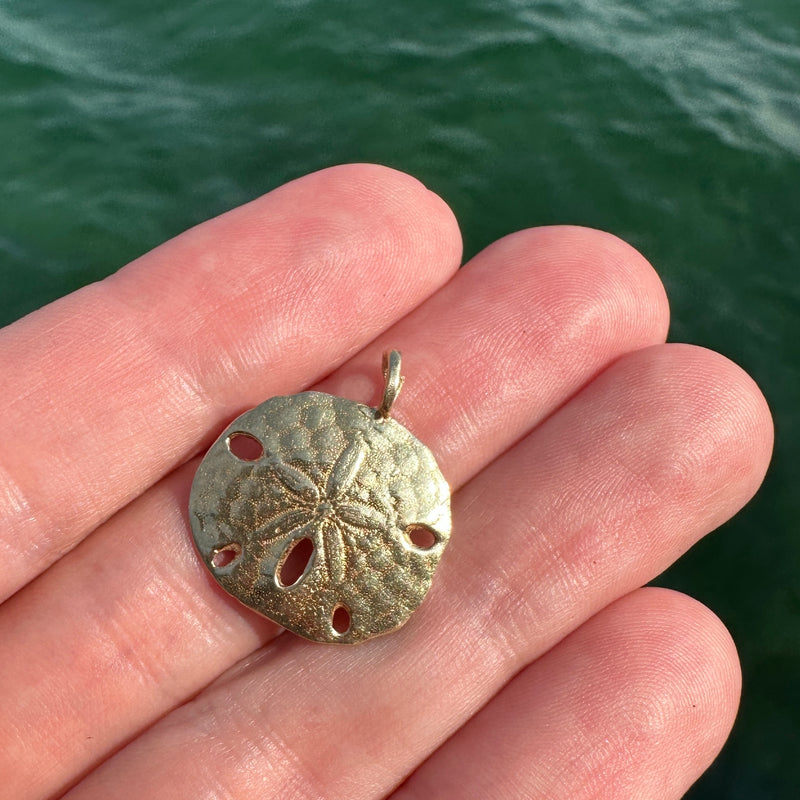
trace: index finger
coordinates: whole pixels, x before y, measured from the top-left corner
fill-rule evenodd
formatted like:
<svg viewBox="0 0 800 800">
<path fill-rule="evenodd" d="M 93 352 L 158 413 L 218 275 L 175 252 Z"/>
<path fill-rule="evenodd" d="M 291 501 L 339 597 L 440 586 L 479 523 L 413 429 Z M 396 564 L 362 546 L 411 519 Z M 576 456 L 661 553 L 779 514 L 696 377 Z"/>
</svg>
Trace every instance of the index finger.
<svg viewBox="0 0 800 800">
<path fill-rule="evenodd" d="M 84 288 L 0 331 L 0 370 L 5 384 L 0 411 L 0 545 L 5 563 L 0 578 L 0 601 L 38 574 L 127 502 L 200 449 L 224 420 L 272 395 L 294 392 L 326 374 L 442 285 L 459 265 L 461 247 L 457 224 L 444 202 L 408 175 L 373 165 L 351 165 L 325 170 L 291 182 L 257 200 L 192 229 L 146 255 L 104 281 Z"/>
</svg>

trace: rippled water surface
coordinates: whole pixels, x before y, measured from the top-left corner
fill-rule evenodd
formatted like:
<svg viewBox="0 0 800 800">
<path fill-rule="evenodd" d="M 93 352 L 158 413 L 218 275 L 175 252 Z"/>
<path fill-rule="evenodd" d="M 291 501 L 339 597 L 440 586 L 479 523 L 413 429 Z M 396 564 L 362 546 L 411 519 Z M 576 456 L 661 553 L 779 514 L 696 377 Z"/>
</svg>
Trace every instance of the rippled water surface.
<svg viewBox="0 0 800 800">
<path fill-rule="evenodd" d="M 792 492 L 800 446 L 796 409 L 800 408 L 800 224 L 800 3 L 790 0 L 753 3 L 736 0 L 551 0 L 455 0 L 432 2 L 205 0 L 181 3 L 84 0 L 5 0 L 0 6 L 0 320 L 6 323 L 62 293 L 110 272 L 176 232 L 309 170 L 341 161 L 374 160 L 413 172 L 449 201 L 461 219 L 468 254 L 515 228 L 554 222 L 581 223 L 612 230 L 638 246 L 662 272 L 673 303 L 672 338 L 715 346 L 741 363 L 762 382 L 778 418 L 779 445 L 772 473 L 759 499 L 721 534 L 706 540 L 662 580 L 697 595 L 719 612 L 737 637 L 745 667 L 745 699 L 735 734 L 720 762 L 690 794 L 697 798 L 787 798 L 800 783 L 800 549 L 795 532 L 800 507 Z"/>
</svg>

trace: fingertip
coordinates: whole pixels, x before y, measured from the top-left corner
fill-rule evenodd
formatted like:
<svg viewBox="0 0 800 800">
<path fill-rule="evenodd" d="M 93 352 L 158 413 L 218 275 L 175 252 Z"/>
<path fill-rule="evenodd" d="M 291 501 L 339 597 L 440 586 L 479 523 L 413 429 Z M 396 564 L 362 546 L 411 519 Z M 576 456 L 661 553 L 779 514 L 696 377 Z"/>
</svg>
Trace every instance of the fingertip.
<svg viewBox="0 0 800 800">
<path fill-rule="evenodd" d="M 767 399 L 753 378 L 740 365 L 721 353 L 701 346 L 689 344 L 674 344 L 669 347 L 685 359 L 690 380 L 701 380 L 698 390 L 705 394 L 706 415 L 721 424 L 722 428 L 732 442 L 737 442 L 739 451 L 744 458 L 741 467 L 742 478 L 749 479 L 749 497 L 754 494 L 762 482 L 770 463 L 774 444 L 774 424 Z M 702 407 L 704 399 L 701 395 L 699 399 Z"/>
<path fill-rule="evenodd" d="M 618 649 L 627 649 L 626 667 L 627 691 L 630 697 L 642 699 L 638 711 L 642 729 L 659 733 L 663 727 L 677 752 L 689 765 L 686 775 L 690 783 L 704 771 L 722 748 L 734 724 L 741 694 L 742 674 L 736 646 L 727 628 L 717 615 L 700 602 L 682 593 L 667 588 L 647 587 L 622 598 L 607 609 L 603 631 L 606 649 L 612 650 L 615 638 L 619 638 Z"/>
<path fill-rule="evenodd" d="M 651 500 L 658 502 L 659 511 L 647 517 L 647 543 L 664 558 L 674 559 L 697 539 L 726 522 L 750 500 L 762 482 L 771 458 L 773 434 L 771 417 L 763 395 L 753 381 L 738 365 L 716 352 L 694 345 L 670 343 L 643 348 L 618 360 L 592 383 L 576 402 L 574 413 L 585 413 L 588 406 L 594 409 L 593 437 L 615 435 L 623 446 L 628 435 L 625 428 L 613 433 L 619 422 L 635 427 L 637 448 L 620 447 L 616 460 L 620 481 L 635 474 Z M 691 539 L 686 535 L 688 519 L 693 520 Z"/>
<path fill-rule="evenodd" d="M 669 381 L 668 397 L 675 410 L 672 416 L 676 445 L 676 468 L 672 471 L 679 485 L 681 476 L 698 475 L 702 466 L 702 477 L 709 487 L 709 494 L 696 498 L 709 509 L 719 508 L 717 525 L 730 517 L 752 498 L 762 483 L 771 459 L 774 435 L 772 417 L 764 395 L 751 377 L 739 365 L 720 353 L 697 345 L 672 343 L 662 347 L 649 349 L 641 361 L 647 381 L 652 382 L 656 372 Z M 716 497 L 734 503 L 714 503 Z"/>
<path fill-rule="evenodd" d="M 517 265 L 525 261 L 536 264 L 539 271 L 548 270 L 547 295 L 535 297 L 537 302 L 556 308 L 567 303 L 582 311 L 578 314 L 573 313 L 573 327 L 561 330 L 562 337 L 573 335 L 579 326 L 584 336 L 590 327 L 598 350 L 608 346 L 608 340 L 625 340 L 627 350 L 665 342 L 669 324 L 669 305 L 663 284 L 652 265 L 638 250 L 614 235 L 587 227 L 563 225 L 529 228 L 509 235 L 492 244 L 477 257 L 475 261 L 500 262 Z"/>
<path fill-rule="evenodd" d="M 281 264 L 300 266 L 316 280 L 331 282 L 339 273 L 356 271 L 375 283 L 394 278 L 396 295 L 409 291 L 423 296 L 443 284 L 459 267 L 462 249 L 460 229 L 449 205 L 417 179 L 398 170 L 373 164 L 346 164 L 325 168 L 288 182 L 248 202 L 185 231 L 112 275 L 109 282 L 129 286 L 136 297 L 141 293 L 142 277 L 152 286 L 157 285 L 160 294 L 180 280 L 205 282 L 214 275 L 227 279 L 231 292 L 242 296 L 266 280 L 273 289 Z"/>
<path fill-rule="evenodd" d="M 312 202 L 315 198 L 328 197 L 332 207 L 352 207 L 355 215 L 369 216 L 380 221 L 400 238 L 399 249 L 422 248 L 421 258 L 427 257 L 432 264 L 445 264 L 452 269 L 458 268 L 462 254 L 462 240 L 459 225 L 452 210 L 444 200 L 415 177 L 397 169 L 375 163 L 350 163 L 328 167 L 286 184 L 276 191 L 297 192 L 300 202 Z"/>
<path fill-rule="evenodd" d="M 629 324 L 637 324 L 647 331 L 649 340 L 647 344 L 665 342 L 670 322 L 670 311 L 668 299 L 664 285 L 656 270 L 647 258 L 632 245 L 615 235 L 601 230 L 580 226 L 559 226 L 554 229 L 554 235 L 560 236 L 572 249 L 574 258 L 590 266 L 599 278 L 599 284 L 610 296 L 613 291 L 622 293 L 626 302 L 626 311 Z"/>
<path fill-rule="evenodd" d="M 647 586 L 623 597 L 609 607 L 614 610 L 620 630 L 636 631 L 640 629 L 646 633 L 644 639 L 649 642 L 649 653 L 645 656 L 659 658 L 672 665 L 676 674 L 685 675 L 690 680 L 689 674 L 702 675 L 711 667 L 709 681 L 720 688 L 719 697 L 738 704 L 741 687 L 741 672 L 738 651 L 729 630 L 720 618 L 702 602 L 682 592 L 667 587 Z"/>
</svg>

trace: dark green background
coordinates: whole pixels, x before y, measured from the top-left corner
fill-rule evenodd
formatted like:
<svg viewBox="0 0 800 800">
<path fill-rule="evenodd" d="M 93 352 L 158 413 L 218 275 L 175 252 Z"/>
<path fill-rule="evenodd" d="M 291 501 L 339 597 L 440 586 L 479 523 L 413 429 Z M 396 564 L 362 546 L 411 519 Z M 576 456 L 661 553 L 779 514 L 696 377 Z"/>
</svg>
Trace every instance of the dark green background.
<svg viewBox="0 0 800 800">
<path fill-rule="evenodd" d="M 738 641 L 746 675 L 742 708 L 732 740 L 719 761 L 690 794 L 691 798 L 792 798 L 800 796 L 800 553 L 794 530 L 800 506 L 793 486 L 800 454 L 797 411 L 800 398 L 800 273 L 800 4 L 793 0 L 750 3 L 733 0 L 551 0 L 413 0 L 409 2 L 216 0 L 177 3 L 125 0 L 6 0 L 0 6 L 0 320 L 5 323 L 90 280 L 100 277 L 187 227 L 317 167 L 355 160 L 379 161 L 415 174 L 450 203 L 461 221 L 468 256 L 495 238 L 518 228 L 549 223 L 580 223 L 613 231 L 643 250 L 665 279 L 674 313 L 671 338 L 716 348 L 746 367 L 762 386 L 777 418 L 777 447 L 773 466 L 759 497 L 722 532 L 706 539 L 659 581 L 694 594 L 718 612 Z"/>
</svg>

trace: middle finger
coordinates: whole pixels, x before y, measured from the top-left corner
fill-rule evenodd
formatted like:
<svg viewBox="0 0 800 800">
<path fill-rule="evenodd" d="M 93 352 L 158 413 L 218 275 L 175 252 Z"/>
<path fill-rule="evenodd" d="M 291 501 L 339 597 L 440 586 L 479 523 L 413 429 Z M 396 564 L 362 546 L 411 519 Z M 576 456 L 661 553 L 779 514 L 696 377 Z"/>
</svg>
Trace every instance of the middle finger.
<svg viewBox="0 0 800 800">
<path fill-rule="evenodd" d="M 103 527 L 0 611 L 0 639 L 5 642 L 0 681 L 15 688 L 0 711 L 0 727 L 41 731 L 41 739 L 29 734 L 0 754 L 0 774 L 22 799 L 61 789 L 155 719 L 195 692 L 280 630 L 230 600 L 209 579 L 183 533 L 191 467 L 178 471 Z M 319 387 L 347 397 L 375 393 L 374 375 L 382 347 L 390 344 L 406 351 L 408 381 L 397 414 L 433 450 L 452 486 L 456 489 L 621 353 L 664 339 L 667 310 L 659 281 L 640 256 L 612 236 L 578 229 L 540 229 L 509 237 L 480 254 L 451 283 Z"/>
</svg>

